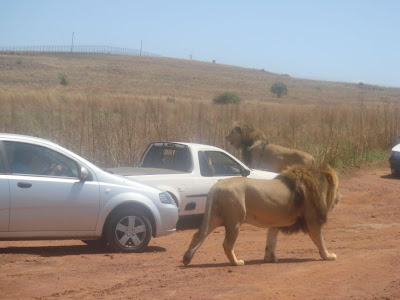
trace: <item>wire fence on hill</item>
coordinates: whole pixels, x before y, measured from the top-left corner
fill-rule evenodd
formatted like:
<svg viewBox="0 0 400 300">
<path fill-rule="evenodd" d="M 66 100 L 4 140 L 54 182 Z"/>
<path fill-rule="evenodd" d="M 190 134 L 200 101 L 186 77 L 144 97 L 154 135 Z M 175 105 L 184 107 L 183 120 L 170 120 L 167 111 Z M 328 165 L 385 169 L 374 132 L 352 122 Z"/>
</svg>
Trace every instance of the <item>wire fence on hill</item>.
<svg viewBox="0 0 400 300">
<path fill-rule="evenodd" d="M 161 55 L 156 54 L 140 50 L 134 49 L 125 48 L 109 46 L 83 45 L 70 46 L 62 45 L 39 45 L 35 46 L 0 46 L 0 52 L 22 52 L 26 53 L 33 52 L 61 53 L 91 53 L 114 54 L 134 55 L 138 56 L 151 56 L 160 57 Z"/>
</svg>

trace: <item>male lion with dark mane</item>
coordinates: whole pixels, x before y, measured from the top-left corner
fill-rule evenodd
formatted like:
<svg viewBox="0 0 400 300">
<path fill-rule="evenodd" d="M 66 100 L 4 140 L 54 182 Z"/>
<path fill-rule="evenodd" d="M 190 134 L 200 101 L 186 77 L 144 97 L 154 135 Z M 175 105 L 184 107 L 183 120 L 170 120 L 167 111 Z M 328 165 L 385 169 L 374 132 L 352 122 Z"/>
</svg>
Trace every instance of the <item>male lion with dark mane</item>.
<svg viewBox="0 0 400 300">
<path fill-rule="evenodd" d="M 215 184 L 208 194 L 205 213 L 199 230 L 194 235 L 190 245 L 183 258 L 183 262 L 186 267 L 191 261 L 195 252 L 201 245 L 207 236 L 218 226 L 224 225 L 226 230 L 225 239 L 222 245 L 231 264 L 237 266 L 244 265 L 243 261 L 236 258 L 233 248 L 239 233 L 240 227 L 243 222 L 249 223 L 256 226 L 268 228 L 267 240 L 264 259 L 267 262 L 277 262 L 275 251 L 279 231 L 289 234 L 301 231 L 308 234 L 318 249 L 322 260 L 336 260 L 336 255 L 327 251 L 321 231 L 322 226 L 326 223 L 328 211 L 332 209 L 334 205 L 340 201 L 340 194 L 338 190 L 338 177 L 335 171 L 329 166 L 316 168 L 297 165 L 288 169 L 272 180 L 265 180 L 236 177 L 222 180 Z"/>
<path fill-rule="evenodd" d="M 234 147 L 241 149 L 244 162 L 251 168 L 266 169 L 272 172 L 280 172 L 288 167 L 292 165 L 299 164 L 309 166 L 313 165 L 315 161 L 312 155 L 302 151 L 288 148 L 269 143 L 261 131 L 253 126 L 240 123 L 235 123 L 230 133 L 226 136 L 226 140 L 230 142 Z"/>
</svg>

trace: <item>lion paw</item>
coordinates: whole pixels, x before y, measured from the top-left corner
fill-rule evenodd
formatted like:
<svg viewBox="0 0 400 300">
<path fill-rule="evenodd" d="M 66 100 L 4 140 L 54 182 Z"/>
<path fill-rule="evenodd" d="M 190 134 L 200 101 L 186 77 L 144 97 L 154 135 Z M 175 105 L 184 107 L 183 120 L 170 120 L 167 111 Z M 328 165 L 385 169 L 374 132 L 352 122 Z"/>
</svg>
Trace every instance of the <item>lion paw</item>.
<svg viewBox="0 0 400 300">
<path fill-rule="evenodd" d="M 242 266 L 246 263 L 242 260 L 236 260 L 236 262 L 232 265 L 238 266 Z"/>
<path fill-rule="evenodd" d="M 277 263 L 278 261 L 278 260 L 273 252 L 272 254 L 270 253 L 266 253 L 264 257 L 264 261 L 268 263 Z"/>
<path fill-rule="evenodd" d="M 337 259 L 337 255 L 333 253 L 326 253 L 328 254 L 324 257 L 323 258 L 324 260 L 333 261 Z"/>
<path fill-rule="evenodd" d="M 186 266 L 188 266 L 190 263 L 192 259 L 192 255 L 193 256 L 191 252 L 188 250 L 185 254 L 183 258 L 183 264 Z"/>
</svg>

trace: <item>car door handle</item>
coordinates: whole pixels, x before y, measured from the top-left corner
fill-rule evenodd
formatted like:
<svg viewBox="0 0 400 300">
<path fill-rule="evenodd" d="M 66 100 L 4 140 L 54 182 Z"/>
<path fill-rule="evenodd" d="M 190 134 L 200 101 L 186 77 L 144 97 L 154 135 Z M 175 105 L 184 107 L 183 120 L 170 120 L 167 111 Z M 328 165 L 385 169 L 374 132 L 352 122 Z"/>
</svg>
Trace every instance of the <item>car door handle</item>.
<svg viewBox="0 0 400 300">
<path fill-rule="evenodd" d="M 23 182 L 18 182 L 17 185 L 18 187 L 23 188 L 29 188 L 33 185 L 31 183 Z"/>
</svg>

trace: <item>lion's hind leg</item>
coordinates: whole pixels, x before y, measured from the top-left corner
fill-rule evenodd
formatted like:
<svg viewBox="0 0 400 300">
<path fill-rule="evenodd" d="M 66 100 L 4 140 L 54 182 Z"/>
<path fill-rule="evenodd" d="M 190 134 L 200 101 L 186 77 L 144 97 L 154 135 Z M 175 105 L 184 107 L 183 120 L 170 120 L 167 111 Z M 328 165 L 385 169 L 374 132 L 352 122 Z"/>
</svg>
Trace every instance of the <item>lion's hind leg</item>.
<svg viewBox="0 0 400 300">
<path fill-rule="evenodd" d="M 235 266 L 239 266 L 244 265 L 244 261 L 237 259 L 233 249 L 238 236 L 240 231 L 240 225 L 244 222 L 246 214 L 246 210 L 244 205 L 236 205 L 236 209 L 230 212 L 224 216 L 224 223 L 226 232 L 225 233 L 225 238 L 223 243 L 223 247 L 226 254 L 231 264 Z"/>
<path fill-rule="evenodd" d="M 336 260 L 337 258 L 336 254 L 328 252 L 325 246 L 324 238 L 323 238 L 320 226 L 309 226 L 309 231 L 308 233 L 310 237 L 319 250 L 320 255 L 323 260 Z"/>
<path fill-rule="evenodd" d="M 205 235 L 202 231 L 202 227 L 194 234 L 192 240 L 188 249 L 185 253 L 183 259 L 183 263 L 186 267 L 190 263 L 194 255 L 197 250 L 201 245 L 205 238 L 216 228 L 221 225 L 222 225 L 223 221 L 222 218 L 219 217 L 215 215 L 211 215 L 213 216 L 210 219 L 210 223 L 209 223 L 207 232 Z"/>
<path fill-rule="evenodd" d="M 244 261 L 243 260 L 239 260 L 237 259 L 233 249 L 234 245 L 239 234 L 241 222 L 237 222 L 239 223 L 234 224 L 231 226 L 226 226 L 226 233 L 223 245 L 224 250 L 231 264 L 235 266 L 240 266 L 244 265 Z"/>
<path fill-rule="evenodd" d="M 277 241 L 277 237 L 279 232 L 279 228 L 269 228 L 268 231 L 267 236 L 267 240 L 264 259 L 265 262 L 274 263 L 278 262 L 278 260 L 276 257 L 275 252 Z"/>
</svg>

